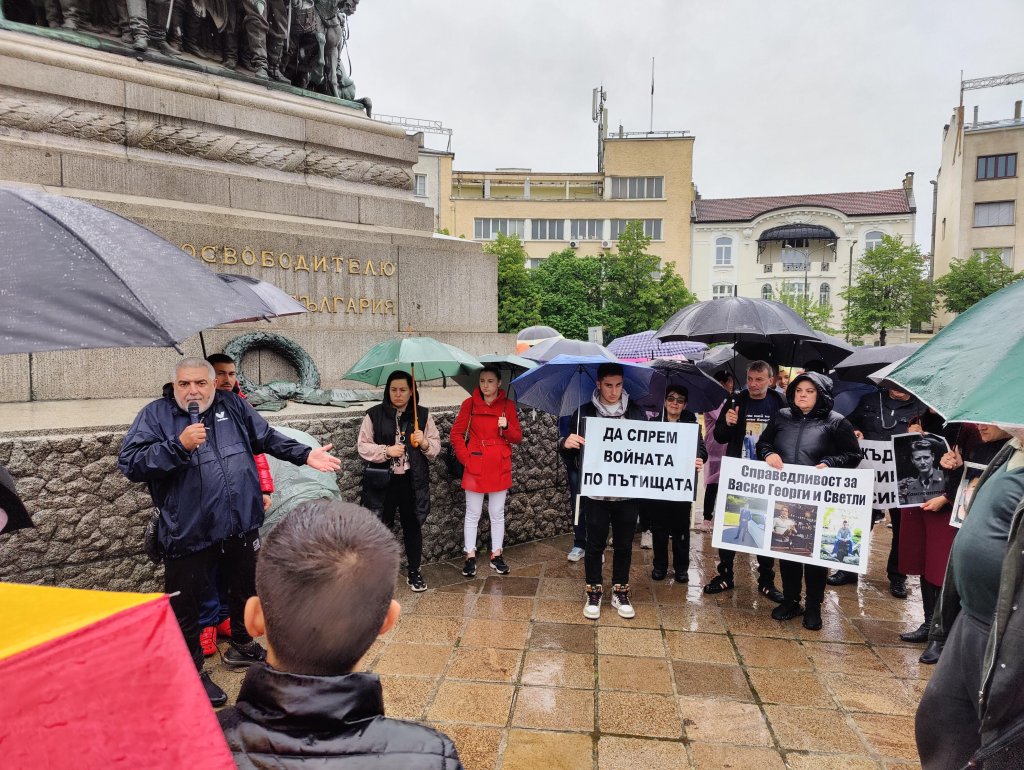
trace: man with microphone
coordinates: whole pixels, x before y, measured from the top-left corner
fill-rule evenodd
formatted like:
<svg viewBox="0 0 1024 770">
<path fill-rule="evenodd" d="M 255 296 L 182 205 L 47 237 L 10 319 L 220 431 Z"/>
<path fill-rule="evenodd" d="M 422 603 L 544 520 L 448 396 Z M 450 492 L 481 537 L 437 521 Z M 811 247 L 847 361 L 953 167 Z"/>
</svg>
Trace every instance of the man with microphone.
<svg viewBox="0 0 1024 770">
<path fill-rule="evenodd" d="M 277 432 L 236 393 L 216 390 L 214 368 L 202 358 L 185 358 L 176 365 L 172 382 L 164 387 L 164 396 L 143 408 L 126 435 L 117 465 L 130 481 L 146 483 L 159 514 L 157 538 L 165 566 L 165 592 L 172 595 L 172 607 L 212 705 L 223 705 L 228 698 L 203 669 L 204 658 L 200 642 L 199 614 L 201 600 L 209 590 L 209 576 L 216 564 L 226 579 L 232 636 L 223 660 L 230 665 L 245 666 L 265 660 L 265 651 L 247 632 L 243 623 L 245 602 L 255 594 L 255 567 L 259 541 L 258 529 L 264 521 L 264 506 L 253 454 L 265 453 L 297 465 L 306 464 L 319 471 L 338 471 L 341 461 L 329 454 L 332 444 L 314 450 Z"/>
</svg>

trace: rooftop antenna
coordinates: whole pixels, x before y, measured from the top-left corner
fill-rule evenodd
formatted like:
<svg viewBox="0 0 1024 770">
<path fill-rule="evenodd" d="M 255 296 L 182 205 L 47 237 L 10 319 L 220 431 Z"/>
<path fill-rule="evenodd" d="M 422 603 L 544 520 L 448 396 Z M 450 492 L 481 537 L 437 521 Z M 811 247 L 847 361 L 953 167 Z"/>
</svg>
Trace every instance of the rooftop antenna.
<svg viewBox="0 0 1024 770">
<path fill-rule="evenodd" d="M 604 144 L 606 136 L 607 120 L 607 111 L 605 107 L 606 95 L 603 85 L 593 89 L 592 96 L 592 121 L 598 125 L 598 172 L 603 174 L 604 168 Z"/>
<path fill-rule="evenodd" d="M 652 57 L 651 72 L 651 81 L 650 104 L 650 124 L 649 131 L 653 134 L 653 121 L 654 99 L 655 88 L 654 73 L 654 57 Z"/>
</svg>

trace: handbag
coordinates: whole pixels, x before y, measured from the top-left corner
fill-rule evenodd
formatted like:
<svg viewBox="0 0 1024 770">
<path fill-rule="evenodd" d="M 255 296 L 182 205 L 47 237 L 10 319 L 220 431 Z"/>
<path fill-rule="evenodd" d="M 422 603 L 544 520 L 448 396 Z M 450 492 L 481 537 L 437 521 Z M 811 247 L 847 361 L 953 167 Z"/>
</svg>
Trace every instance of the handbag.
<svg viewBox="0 0 1024 770">
<path fill-rule="evenodd" d="M 464 474 L 464 466 L 458 458 L 451 443 L 447 442 L 444 446 L 443 461 L 451 481 L 461 481 Z M 472 421 L 472 411 L 471 409 L 466 430 L 464 434 L 464 442 L 468 447 L 468 443 L 470 432 L 470 428 Z"/>
<path fill-rule="evenodd" d="M 364 489 L 371 489 L 380 490 L 386 488 L 390 482 L 392 472 L 390 463 L 377 463 L 365 462 L 363 470 L 363 485 Z"/>
<path fill-rule="evenodd" d="M 143 550 L 147 557 L 155 564 L 160 564 L 163 560 L 163 554 L 159 542 L 158 530 L 160 519 L 160 515 L 159 511 L 155 511 L 151 516 L 144 531 Z"/>
</svg>

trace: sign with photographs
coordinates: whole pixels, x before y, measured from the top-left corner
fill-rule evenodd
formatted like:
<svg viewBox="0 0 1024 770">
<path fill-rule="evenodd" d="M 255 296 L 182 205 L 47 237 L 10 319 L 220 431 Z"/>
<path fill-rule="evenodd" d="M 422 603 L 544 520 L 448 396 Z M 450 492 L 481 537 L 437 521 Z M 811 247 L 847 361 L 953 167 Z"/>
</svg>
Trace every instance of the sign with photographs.
<svg viewBox="0 0 1024 770">
<path fill-rule="evenodd" d="M 873 470 L 875 474 L 873 507 L 877 510 L 886 510 L 897 506 L 897 481 L 895 460 L 892 442 L 888 440 L 884 441 L 861 440 L 859 442 L 863 459 L 858 468 Z"/>
<path fill-rule="evenodd" d="M 866 573 L 870 544 L 870 529 L 875 472 L 870 469 L 851 470 L 791 465 L 777 471 L 763 462 L 725 457 L 722 461 L 716 509 L 712 546 L 823 566 L 833 567 L 862 574 Z"/>
<path fill-rule="evenodd" d="M 945 491 L 945 475 L 938 461 L 949 449 L 946 440 L 940 435 L 928 433 L 907 433 L 892 436 L 892 441 L 896 464 L 897 482 L 897 507 L 917 507 L 928 500 L 943 495 Z"/>
<path fill-rule="evenodd" d="M 967 515 L 967 509 L 987 465 L 969 462 L 964 464 L 963 475 L 955 497 L 949 524 L 957 529 L 961 527 Z"/>
<path fill-rule="evenodd" d="M 674 423 L 588 417 L 586 421 L 581 469 L 580 495 L 668 500 L 684 502 L 695 500 L 695 467 L 698 427 L 695 423 Z"/>
</svg>

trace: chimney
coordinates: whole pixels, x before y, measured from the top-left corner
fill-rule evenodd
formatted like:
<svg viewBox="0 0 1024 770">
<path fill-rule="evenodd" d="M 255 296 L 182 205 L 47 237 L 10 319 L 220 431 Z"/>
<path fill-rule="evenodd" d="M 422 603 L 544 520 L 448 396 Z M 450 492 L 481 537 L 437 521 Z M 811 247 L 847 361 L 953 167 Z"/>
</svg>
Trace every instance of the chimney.
<svg viewBox="0 0 1024 770">
<path fill-rule="evenodd" d="M 1020 121 L 1022 116 L 1022 100 L 1018 100 L 1015 102 L 1014 113 L 1014 118 L 1016 121 Z"/>
<path fill-rule="evenodd" d="M 976 127 L 978 125 L 979 113 L 979 108 L 976 104 L 973 109 L 973 119 L 972 126 Z"/>
<path fill-rule="evenodd" d="M 909 171 L 905 173 L 903 181 L 903 186 L 904 190 L 913 190 L 914 171 Z"/>
</svg>

